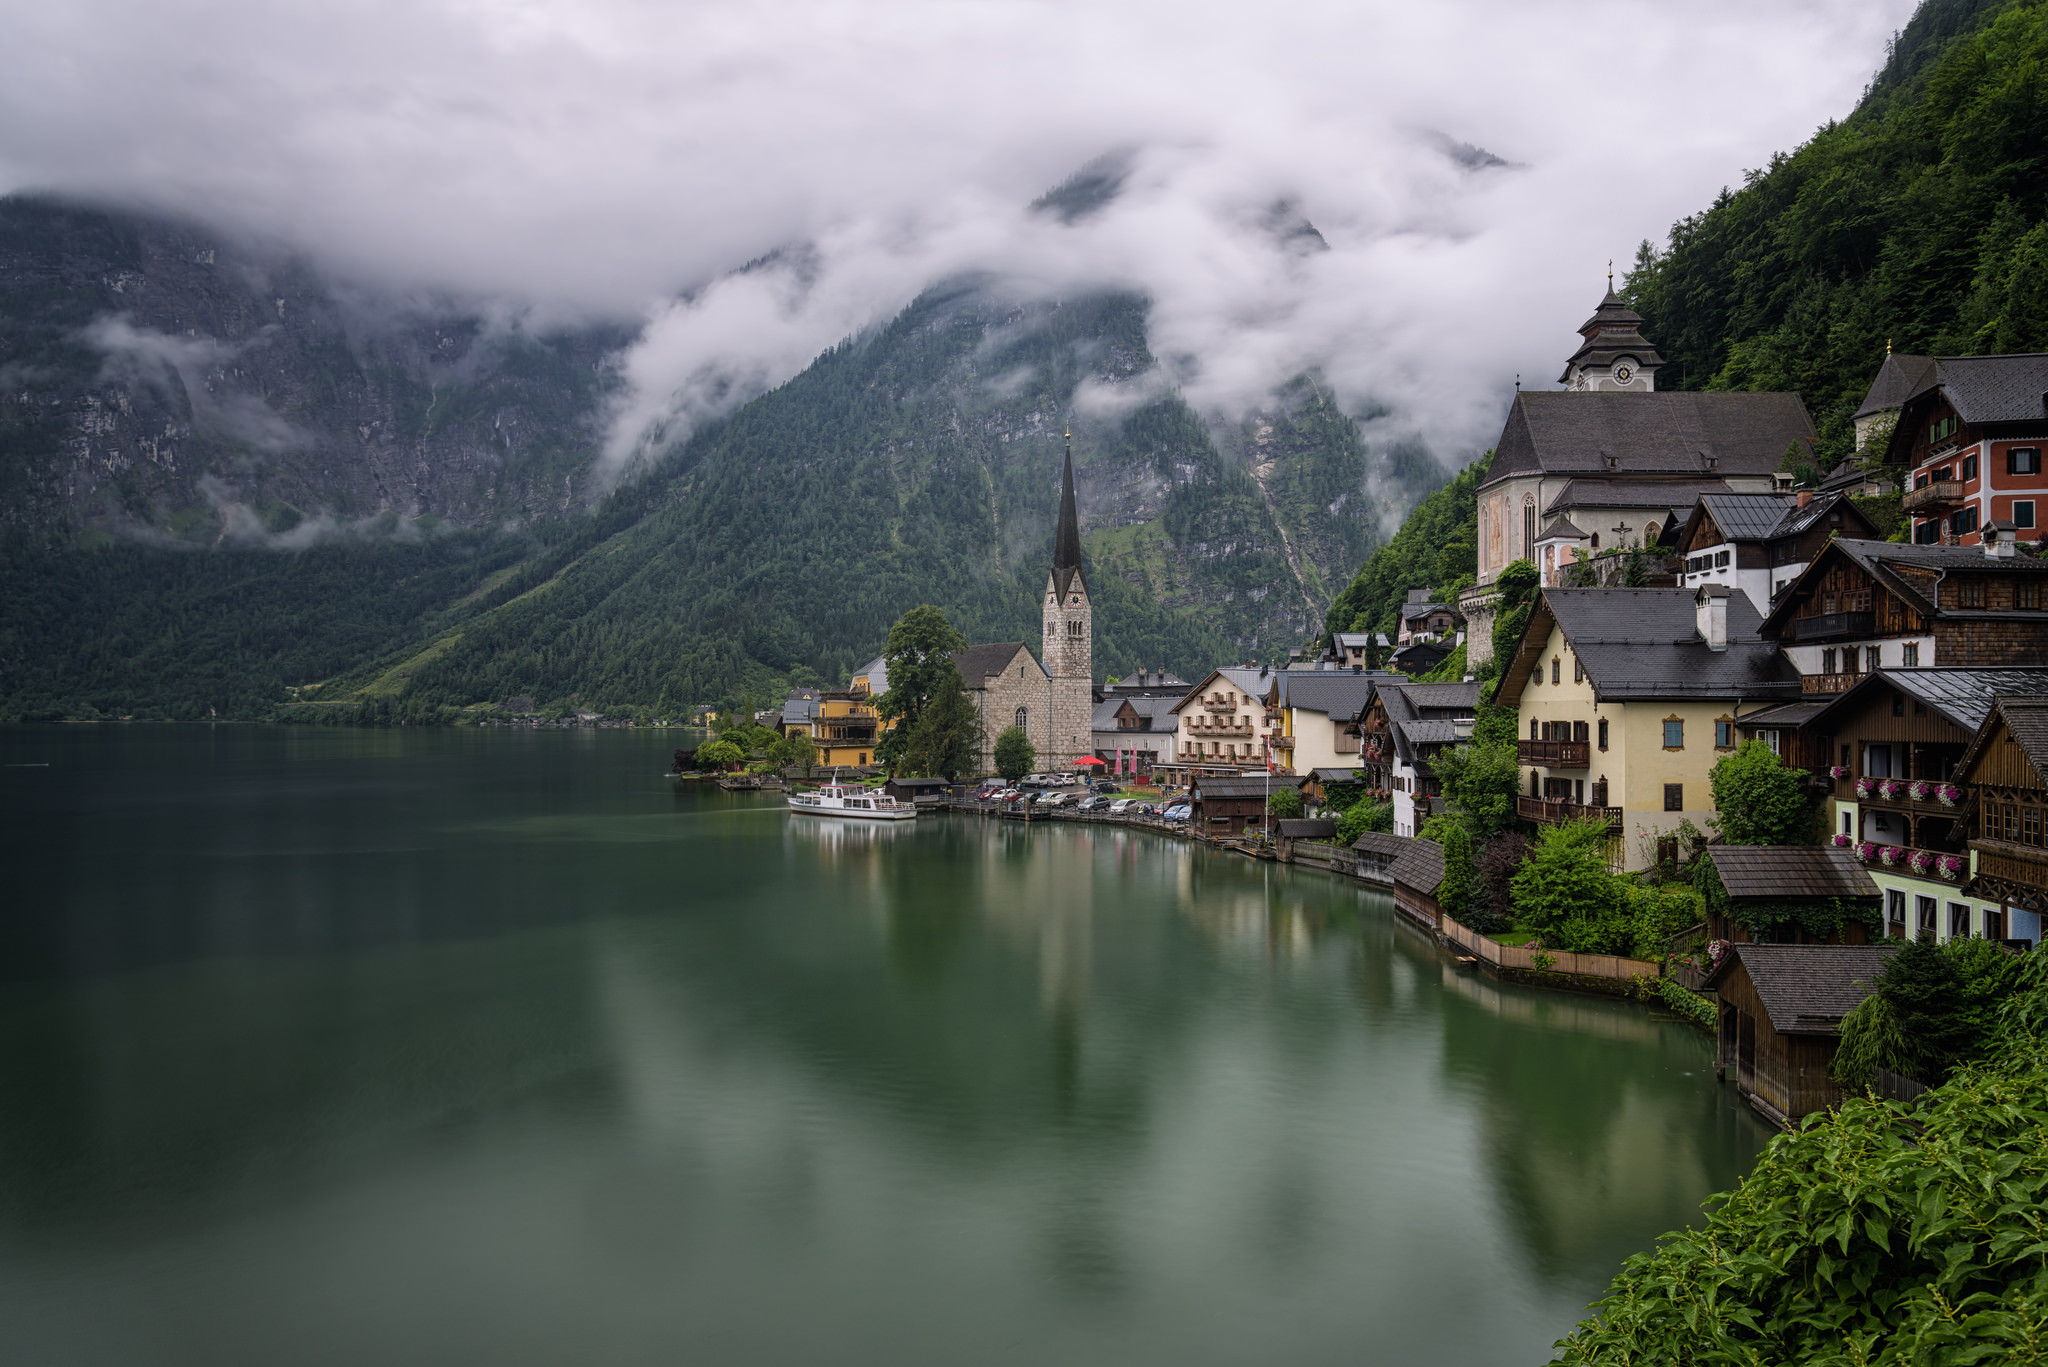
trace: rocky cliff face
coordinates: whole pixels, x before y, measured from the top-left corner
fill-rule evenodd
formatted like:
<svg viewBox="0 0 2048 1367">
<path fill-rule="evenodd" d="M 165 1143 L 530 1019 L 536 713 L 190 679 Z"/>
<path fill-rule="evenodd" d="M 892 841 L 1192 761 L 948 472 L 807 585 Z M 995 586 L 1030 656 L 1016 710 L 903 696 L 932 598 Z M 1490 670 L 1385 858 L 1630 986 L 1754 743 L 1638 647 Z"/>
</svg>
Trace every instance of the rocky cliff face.
<svg viewBox="0 0 2048 1367">
<path fill-rule="evenodd" d="M 303 261 L 234 242 L 186 225 L 15 198 L 0 201 L 0 515 L 13 527 L 90 527 L 201 540 L 282 533 L 308 517 L 428 516 L 470 526 L 563 513 L 583 501 L 613 354 L 631 334 L 605 326 L 535 334 L 518 319 L 441 302 L 380 297 L 328 280 Z"/>
</svg>

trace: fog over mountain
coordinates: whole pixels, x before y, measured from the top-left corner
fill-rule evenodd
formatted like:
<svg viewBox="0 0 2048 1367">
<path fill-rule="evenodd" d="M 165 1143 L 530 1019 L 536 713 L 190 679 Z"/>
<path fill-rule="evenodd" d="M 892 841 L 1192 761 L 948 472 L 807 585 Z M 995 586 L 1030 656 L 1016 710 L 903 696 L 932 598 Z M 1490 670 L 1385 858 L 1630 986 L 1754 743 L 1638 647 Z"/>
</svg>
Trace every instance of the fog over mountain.
<svg viewBox="0 0 2048 1367">
<path fill-rule="evenodd" d="M 1910 0 L 1594 7 L 1567 3 L 1301 4 L 1285 10 L 1206 3 L 845 5 L 796 0 L 735 6 L 427 0 L 322 7 L 209 0 L 6 0 L 0 60 L 0 191 L 44 191 L 183 215 L 304 249 L 326 269 L 384 291 L 448 291 L 547 319 L 624 321 L 641 330 L 624 358 L 604 452 L 612 470 L 794 374 L 833 341 L 892 316 L 935 279 L 976 272 L 1024 300 L 1111 287 L 1145 294 L 1152 373 L 1080 392 L 1081 404 L 1113 410 L 1176 387 L 1198 411 L 1232 414 L 1312 369 L 1381 441 L 1419 435 L 1443 460 L 1463 459 L 1490 439 L 1512 377 L 1547 385 L 1615 259 L 1853 103 Z M 1031 207 L 1043 192 L 1092 162 L 1099 172 L 1080 199 Z"/>
</svg>

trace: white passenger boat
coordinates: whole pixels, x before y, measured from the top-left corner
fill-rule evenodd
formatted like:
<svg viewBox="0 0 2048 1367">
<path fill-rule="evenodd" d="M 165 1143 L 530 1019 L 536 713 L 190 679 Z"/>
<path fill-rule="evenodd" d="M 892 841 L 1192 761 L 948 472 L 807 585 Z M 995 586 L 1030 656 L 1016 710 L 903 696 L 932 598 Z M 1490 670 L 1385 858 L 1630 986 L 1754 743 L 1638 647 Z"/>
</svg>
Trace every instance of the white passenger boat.
<svg viewBox="0 0 2048 1367">
<path fill-rule="evenodd" d="M 791 811 L 825 816 L 888 821 L 914 819 L 917 814 L 915 806 L 874 789 L 858 785 L 833 783 L 811 791 L 791 793 L 787 801 Z"/>
</svg>

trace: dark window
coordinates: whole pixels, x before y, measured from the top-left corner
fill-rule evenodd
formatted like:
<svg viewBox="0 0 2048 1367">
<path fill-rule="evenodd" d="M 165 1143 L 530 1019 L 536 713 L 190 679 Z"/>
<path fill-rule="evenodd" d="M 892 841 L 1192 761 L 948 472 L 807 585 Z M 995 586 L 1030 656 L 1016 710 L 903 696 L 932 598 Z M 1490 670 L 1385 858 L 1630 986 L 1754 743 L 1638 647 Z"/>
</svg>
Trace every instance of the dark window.
<svg viewBox="0 0 2048 1367">
<path fill-rule="evenodd" d="M 1540 723 L 1533 718 L 1530 722 L 1530 741 L 1536 741 L 1541 739 Z"/>
<path fill-rule="evenodd" d="M 1865 672 L 1873 672 L 1881 668 L 1881 648 L 1874 645 L 1865 648 Z"/>
<path fill-rule="evenodd" d="M 1733 748 L 1735 744 L 1734 730 L 1732 721 L 1716 720 L 1715 725 L 1715 744 L 1717 748 L 1726 749 Z"/>
<path fill-rule="evenodd" d="M 1588 740 L 1588 724 L 1582 721 L 1572 723 L 1573 739 L 1576 743 L 1585 744 Z"/>
<path fill-rule="evenodd" d="M 1603 718 L 1597 722 L 1598 748 L 1604 751 L 1608 749 L 1609 741 L 1609 721 Z"/>
<path fill-rule="evenodd" d="M 1684 810 L 1683 793 L 1683 784 L 1673 783 L 1663 785 L 1664 799 L 1664 810 L 1668 812 L 1680 812 Z"/>
<path fill-rule="evenodd" d="M 2040 473 L 2040 456 L 2039 449 L 2035 447 L 2016 447 L 2008 449 L 2007 456 L 2008 473 L 2015 474 L 2031 475 Z"/>
<path fill-rule="evenodd" d="M 1968 904 L 1951 902 L 1948 907 L 1949 913 L 1949 933 L 1951 939 L 1965 939 L 1970 937 L 1970 908 Z"/>
<path fill-rule="evenodd" d="M 1937 902 L 1935 898 L 1924 896 L 1915 896 L 1917 929 L 1919 933 L 1931 935 L 1937 933 Z"/>
<path fill-rule="evenodd" d="M 2015 500 L 2012 505 L 2011 520 L 2017 529 L 2033 529 L 2036 524 L 2036 504 L 2034 500 Z"/>
<path fill-rule="evenodd" d="M 1961 463 L 1961 479 L 1966 482 L 1974 480 L 1978 477 L 1978 457 L 1973 454 L 1964 458 Z"/>
<path fill-rule="evenodd" d="M 1887 933 L 1896 938 L 1905 938 L 1905 892 L 1897 889 L 1887 889 L 1886 894 Z"/>
<path fill-rule="evenodd" d="M 1838 656 L 1835 648 L 1825 648 L 1822 652 L 1822 663 L 1821 670 L 1823 674 L 1831 675 L 1837 672 L 1837 664 Z"/>
<path fill-rule="evenodd" d="M 1530 772 L 1530 791 L 1532 797 L 1541 797 L 1541 784 L 1540 771 L 1533 768 Z"/>
<path fill-rule="evenodd" d="M 1920 522 L 1915 526 L 1913 537 L 1915 544 L 1936 544 L 1939 540 L 1941 523 L 1939 518 Z"/>
<path fill-rule="evenodd" d="M 1930 475 L 1926 472 L 1920 472 L 1915 476 L 1914 489 L 1926 488 L 1930 482 Z"/>
<path fill-rule="evenodd" d="M 1550 682 L 1554 685 L 1561 683 L 1561 661 L 1553 657 L 1551 664 L 1551 669 Z"/>
<path fill-rule="evenodd" d="M 1523 540 L 1524 554 L 1532 558 L 1536 542 L 1536 510 L 1534 502 L 1525 502 L 1523 509 Z"/>
<path fill-rule="evenodd" d="M 1682 749 L 1684 744 L 1683 720 L 1668 720 L 1663 723 L 1664 749 Z"/>
<path fill-rule="evenodd" d="M 1902 662 L 1904 667 L 1917 667 L 1919 663 L 1918 654 L 1919 647 L 1917 643 L 1907 643 L 1902 648 Z"/>
<path fill-rule="evenodd" d="M 1950 515 L 1949 521 L 1952 532 L 1959 537 L 1976 531 L 1979 524 L 1979 510 L 1973 505 L 1962 509 Z"/>
<path fill-rule="evenodd" d="M 1963 608 L 1984 608 L 1986 599 L 1985 582 L 1981 577 L 1956 580 L 1956 606 Z"/>
<path fill-rule="evenodd" d="M 1896 717 L 1901 717 L 1905 716 L 1904 701 L 1904 695 L 1894 691 L 1891 697 L 1891 714 Z"/>
<path fill-rule="evenodd" d="M 1017 728 L 1026 730 L 1028 719 L 1028 708 L 1020 707 L 1016 709 L 1014 721 Z"/>
<path fill-rule="evenodd" d="M 1584 672 L 1582 660 L 1575 656 L 1574 663 L 1574 683 L 1583 682 L 1584 678 Z"/>
<path fill-rule="evenodd" d="M 2038 585 L 2033 582 L 2023 581 L 2016 586 L 2016 606 L 2023 610 L 2037 610 L 2039 605 Z"/>
</svg>

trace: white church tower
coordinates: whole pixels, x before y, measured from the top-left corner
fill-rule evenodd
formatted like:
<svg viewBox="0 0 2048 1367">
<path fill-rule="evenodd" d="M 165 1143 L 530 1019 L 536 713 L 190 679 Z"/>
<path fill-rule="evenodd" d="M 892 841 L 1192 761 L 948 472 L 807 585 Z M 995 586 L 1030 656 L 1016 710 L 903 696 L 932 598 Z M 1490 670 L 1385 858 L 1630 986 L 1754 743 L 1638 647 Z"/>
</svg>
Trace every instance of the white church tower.
<svg viewBox="0 0 2048 1367">
<path fill-rule="evenodd" d="M 1050 709 L 1040 767 L 1067 771 L 1078 758 L 1092 753 L 1092 604 L 1082 568 L 1070 436 L 1065 459 L 1054 559 L 1044 596 L 1042 660 L 1050 679 Z"/>
<path fill-rule="evenodd" d="M 1568 361 L 1559 382 L 1574 392 L 1623 393 L 1654 393 L 1654 373 L 1662 365 L 1662 357 L 1640 331 L 1644 320 L 1614 290 L 1610 269 L 1607 294 L 1594 313 L 1579 329 L 1583 344 Z"/>
</svg>

